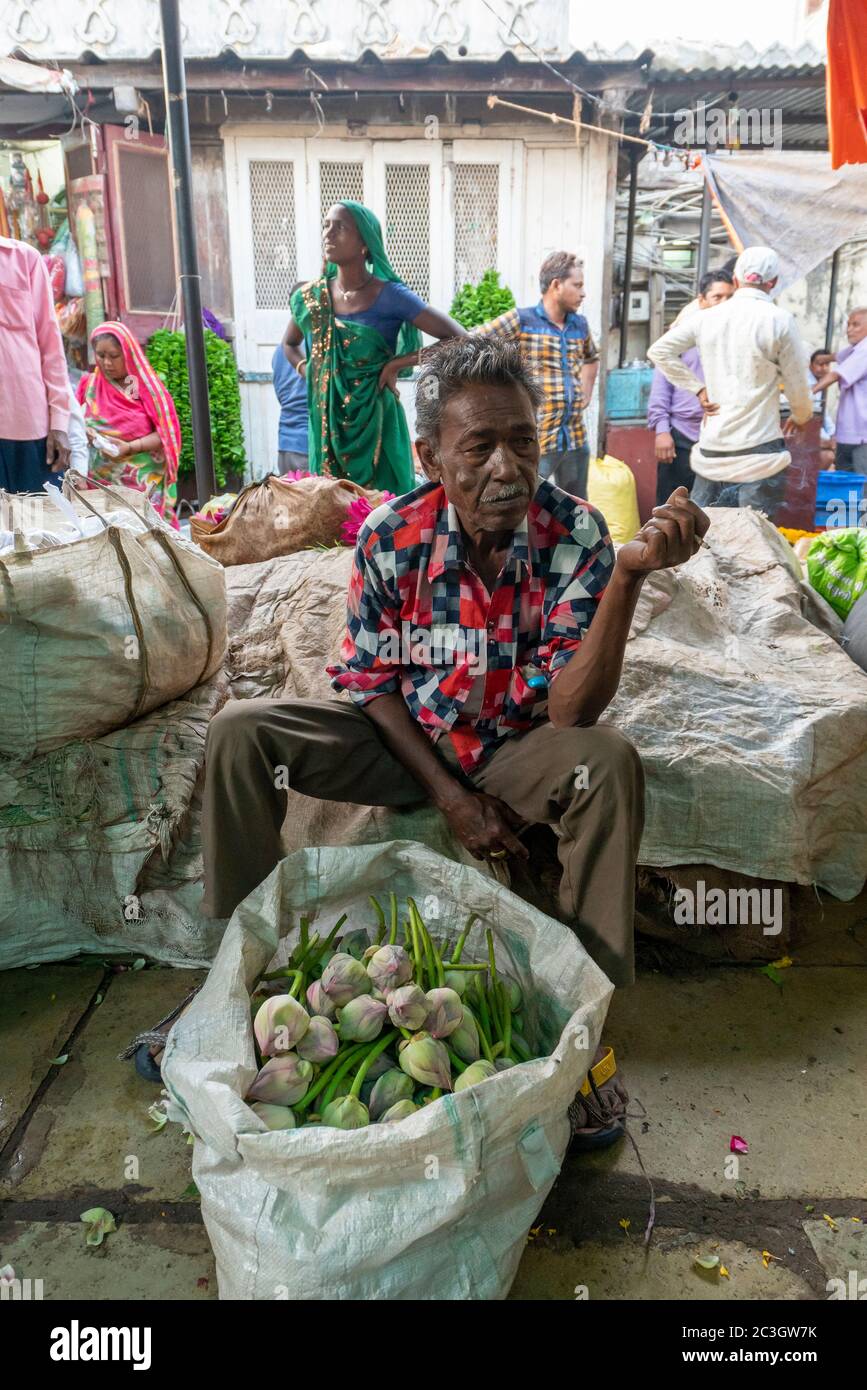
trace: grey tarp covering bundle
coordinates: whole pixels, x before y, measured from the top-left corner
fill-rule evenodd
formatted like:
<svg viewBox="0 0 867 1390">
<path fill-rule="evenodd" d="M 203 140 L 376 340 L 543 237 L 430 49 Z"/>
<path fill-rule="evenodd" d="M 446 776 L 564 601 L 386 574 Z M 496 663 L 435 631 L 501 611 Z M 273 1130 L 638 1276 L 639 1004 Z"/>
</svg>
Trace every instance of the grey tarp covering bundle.
<svg viewBox="0 0 867 1390">
<path fill-rule="evenodd" d="M 170 1033 L 162 1073 L 176 1111 L 195 1135 L 193 1173 L 216 1263 L 222 1300 L 473 1300 L 505 1298 L 525 1247 L 526 1235 L 560 1168 L 569 1136 L 567 1110 L 599 1041 L 613 987 L 571 933 L 474 869 L 452 863 L 421 846 L 400 841 L 374 847 L 304 850 L 286 859 L 235 911 L 205 985 Z M 528 1040 L 543 1056 L 426 1107 L 402 1122 L 346 1131 L 318 1126 L 271 1133 L 242 1100 L 256 1074 L 249 995 L 290 929 L 294 940 L 300 913 L 310 914 L 312 929 L 323 935 L 345 910 L 352 928 L 375 926 L 367 896 L 387 888 L 427 905 L 427 925 L 438 944 L 458 933 L 471 910 L 483 918 L 470 934 L 463 960 L 484 958 L 484 925 L 494 933 L 498 966 L 516 978 L 524 993 Z"/>
<path fill-rule="evenodd" d="M 867 167 L 851 165 L 832 170 L 829 153 L 767 150 L 705 155 L 704 167 L 711 186 L 743 246 L 764 245 L 774 248 L 780 259 L 779 289 L 784 289 L 801 279 L 848 241 L 867 234 Z"/>
<path fill-rule="evenodd" d="M 605 716 L 633 741 L 642 755 L 647 779 L 647 817 L 640 862 L 654 867 L 704 862 L 759 878 L 818 885 L 842 899 L 856 896 L 867 874 L 867 818 L 863 810 L 867 765 L 867 679 L 839 647 L 840 622 L 799 577 L 800 567 L 789 545 L 766 519 L 752 510 L 715 508 L 706 544 L 685 567 L 652 575 L 644 585 L 627 646 L 620 691 Z M 230 669 L 235 694 L 312 698 L 333 696 L 323 666 L 336 659 L 343 628 L 351 553 L 337 550 L 298 555 L 229 571 Z M 287 850 L 310 844 L 354 843 L 415 835 L 446 853 L 459 854 L 443 820 L 432 810 L 408 814 L 320 802 L 292 794 L 284 838 Z"/>
<path fill-rule="evenodd" d="M 72 518 L 78 517 L 83 533 L 68 543 L 35 552 L 25 549 L 5 550 L 0 559 L 0 754 L 30 758 L 78 739 L 99 737 L 178 697 L 215 674 L 223 664 L 226 642 L 224 577 L 221 566 L 161 523 L 142 494 L 128 488 L 82 491 L 75 475 L 65 483 Z M 60 513 L 45 496 L 5 497 L 2 512 L 11 514 L 7 529 L 17 531 L 25 517 L 31 526 L 50 526 Z"/>
</svg>

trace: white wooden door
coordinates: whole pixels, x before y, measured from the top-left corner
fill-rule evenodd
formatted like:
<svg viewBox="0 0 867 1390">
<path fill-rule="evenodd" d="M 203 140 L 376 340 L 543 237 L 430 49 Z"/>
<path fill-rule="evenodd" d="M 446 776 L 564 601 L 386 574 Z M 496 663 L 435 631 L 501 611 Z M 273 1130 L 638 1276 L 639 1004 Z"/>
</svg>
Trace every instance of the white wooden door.
<svg viewBox="0 0 867 1390">
<path fill-rule="evenodd" d="M 443 235 L 442 142 L 427 140 L 403 140 L 388 142 L 375 142 L 373 146 L 373 208 L 382 223 L 387 254 L 395 270 L 410 288 L 435 307 L 442 307 L 449 290 L 443 275 L 442 241 Z M 448 309 L 449 296 L 444 307 Z"/>
<path fill-rule="evenodd" d="M 523 143 L 519 141 L 467 140 L 457 139 L 452 144 L 451 159 L 446 162 L 445 197 L 447 210 L 443 248 L 443 273 L 448 282 L 449 298 L 466 283 L 476 283 L 488 268 L 500 271 L 500 283 L 509 286 L 519 299 L 521 235 L 521 211 L 523 204 Z"/>
</svg>

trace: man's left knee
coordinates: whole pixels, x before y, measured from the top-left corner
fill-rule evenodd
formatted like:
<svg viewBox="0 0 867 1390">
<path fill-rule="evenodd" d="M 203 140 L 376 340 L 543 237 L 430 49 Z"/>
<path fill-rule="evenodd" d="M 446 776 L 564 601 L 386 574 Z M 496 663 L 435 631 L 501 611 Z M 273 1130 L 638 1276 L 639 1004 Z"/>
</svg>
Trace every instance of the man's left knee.
<svg viewBox="0 0 867 1390">
<path fill-rule="evenodd" d="M 585 779 L 589 788 L 601 778 L 612 786 L 628 784 L 643 785 L 644 776 L 642 762 L 637 749 L 620 730 L 609 724 L 599 724 L 592 726 L 558 731 L 558 737 L 563 743 L 563 755 L 572 761 L 575 767 L 576 789 L 580 789 L 580 781 Z"/>
</svg>

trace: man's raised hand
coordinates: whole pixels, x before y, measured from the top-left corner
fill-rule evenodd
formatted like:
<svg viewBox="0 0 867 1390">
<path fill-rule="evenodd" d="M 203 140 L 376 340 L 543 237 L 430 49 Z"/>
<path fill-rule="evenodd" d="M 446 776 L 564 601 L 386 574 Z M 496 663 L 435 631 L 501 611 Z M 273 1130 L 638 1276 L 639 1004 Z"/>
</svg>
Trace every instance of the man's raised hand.
<svg viewBox="0 0 867 1390">
<path fill-rule="evenodd" d="M 696 554 L 701 545 L 701 540 L 710 525 L 708 516 L 691 500 L 686 487 L 677 487 L 665 504 L 654 508 L 651 517 L 639 531 L 634 539 L 621 547 L 617 555 L 617 565 L 624 571 L 633 575 L 640 575 L 682 564 Z"/>
</svg>

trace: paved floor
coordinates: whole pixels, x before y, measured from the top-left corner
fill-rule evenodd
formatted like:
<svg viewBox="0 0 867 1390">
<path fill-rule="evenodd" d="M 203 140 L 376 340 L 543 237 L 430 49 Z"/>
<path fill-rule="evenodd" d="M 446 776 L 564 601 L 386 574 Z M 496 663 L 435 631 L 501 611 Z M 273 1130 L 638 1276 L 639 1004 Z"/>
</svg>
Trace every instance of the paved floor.
<svg viewBox="0 0 867 1390">
<path fill-rule="evenodd" d="M 828 1279 L 867 1278 L 867 1182 L 864 1163 L 865 1085 L 867 951 L 864 964 L 792 966 L 781 972 L 782 986 L 752 967 L 698 966 L 673 974 L 645 970 L 634 988 L 615 995 L 605 1033 L 620 1058 L 633 1099 L 633 1130 L 642 1163 L 628 1141 L 608 1154 L 569 1160 L 531 1234 L 511 1297 L 522 1299 L 826 1299 Z M 168 1012 L 199 976 L 150 966 L 134 972 L 96 963 L 47 965 L 3 974 L 0 1009 L 0 1267 L 10 1264 L 19 1278 L 41 1279 L 43 1298 L 215 1298 L 218 1292 L 213 1259 L 190 1180 L 190 1151 L 176 1125 L 151 1133 L 148 1107 L 160 1094 L 114 1058 L 133 1033 Z M 118 1227 L 98 1249 L 87 1248 L 80 1213 L 96 1205 L 113 1212 Z M 649 1251 L 642 1245 L 650 1192 L 641 1164 L 653 1181 L 657 1224 Z M 750 1150 L 731 1170 L 730 1136 L 742 1136 Z M 696 1267 L 695 1257 L 718 1257 L 728 1276 Z"/>
</svg>

